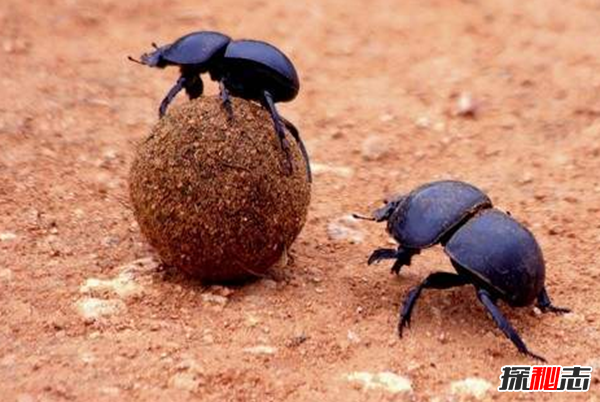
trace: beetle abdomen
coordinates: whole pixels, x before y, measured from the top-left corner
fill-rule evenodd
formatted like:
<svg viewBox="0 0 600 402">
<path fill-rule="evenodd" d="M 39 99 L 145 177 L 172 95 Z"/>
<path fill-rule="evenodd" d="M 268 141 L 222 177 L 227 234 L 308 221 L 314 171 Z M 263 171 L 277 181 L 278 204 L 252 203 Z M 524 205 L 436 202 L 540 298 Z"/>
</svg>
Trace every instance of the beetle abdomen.
<svg viewBox="0 0 600 402">
<path fill-rule="evenodd" d="M 398 207 L 388 221 L 388 230 L 403 247 L 422 249 L 432 246 L 440 241 L 444 235 L 454 228 L 466 218 L 482 208 L 491 207 L 491 200 L 482 191 L 465 182 L 445 180 L 427 184 L 412 191 Z"/>
<path fill-rule="evenodd" d="M 274 81 L 271 85 L 277 85 L 281 88 L 279 92 L 287 92 L 279 101 L 291 100 L 295 97 L 299 90 L 299 78 L 294 66 L 287 56 L 277 48 L 267 43 L 253 40 L 239 40 L 231 42 L 228 46 L 225 53 L 224 62 L 227 66 L 230 63 L 239 66 L 246 62 L 249 71 L 251 66 L 255 66 L 251 69 L 265 73 L 270 71 Z M 269 84 L 269 76 L 264 74 L 258 78 Z M 257 64 L 263 67 L 261 69 L 256 69 Z"/>
<path fill-rule="evenodd" d="M 518 222 L 506 214 L 496 209 L 487 209 L 478 213 L 457 230 L 449 240 L 445 247 L 445 251 L 453 261 L 495 289 L 503 299 L 513 306 L 523 306 L 531 304 L 542 289 L 545 278 L 545 266 L 542 252 L 536 240 L 530 231 Z"/>
</svg>

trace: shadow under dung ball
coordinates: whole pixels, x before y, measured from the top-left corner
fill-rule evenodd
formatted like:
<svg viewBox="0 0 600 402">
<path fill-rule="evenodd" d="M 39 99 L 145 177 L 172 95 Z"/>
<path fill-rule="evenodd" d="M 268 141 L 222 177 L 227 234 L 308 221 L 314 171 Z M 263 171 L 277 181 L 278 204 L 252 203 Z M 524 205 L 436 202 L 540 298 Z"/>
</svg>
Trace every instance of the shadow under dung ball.
<svg viewBox="0 0 600 402">
<path fill-rule="evenodd" d="M 173 109 L 155 125 L 149 137 L 140 144 L 130 172 L 130 194 L 135 216 L 143 234 L 158 253 L 164 263 L 178 268 L 205 281 L 217 282 L 238 281 L 263 274 L 283 256 L 299 234 L 306 220 L 311 188 L 307 176 L 306 164 L 292 135 L 286 135 L 291 149 L 293 172 L 286 171 L 285 158 L 268 112 L 255 103 L 233 98 L 234 119 L 230 121 L 218 97 L 204 96 Z"/>
</svg>

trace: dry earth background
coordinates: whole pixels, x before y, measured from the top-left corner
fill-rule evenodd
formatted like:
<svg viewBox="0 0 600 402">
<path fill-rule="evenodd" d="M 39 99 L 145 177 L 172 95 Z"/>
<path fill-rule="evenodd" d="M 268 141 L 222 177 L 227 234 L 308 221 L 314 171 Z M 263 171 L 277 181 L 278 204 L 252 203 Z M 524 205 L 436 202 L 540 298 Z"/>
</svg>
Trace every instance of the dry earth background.
<svg viewBox="0 0 600 402">
<path fill-rule="evenodd" d="M 440 177 L 468 180 L 485 189 L 500 208 L 506 209 L 533 230 L 546 253 L 549 291 L 557 304 L 573 307 L 575 314 L 538 316 L 532 309 L 504 310 L 530 347 L 556 364 L 600 364 L 599 242 L 600 238 L 600 1 L 485 1 L 358 0 L 307 2 L 263 1 L 37 1 L 3 0 L 0 8 L 0 395 L 0 401 L 237 400 L 351 401 L 408 399 L 441 401 L 466 397 L 452 392 L 452 383 L 474 376 L 492 385 L 483 399 L 512 400 L 496 392 L 501 365 L 534 363 L 518 354 L 485 314 L 471 288 L 426 292 L 415 312 L 412 327 L 401 341 L 394 332 L 400 298 L 432 269 L 452 269 L 440 248 L 423 253 L 398 277 L 390 276 L 387 264 L 367 268 L 364 261 L 372 249 L 388 242 L 382 225 L 346 222 L 348 212 L 369 212 L 385 196 Z M 178 72 L 152 70 L 129 63 L 124 57 L 148 49 L 151 41 L 163 43 L 196 29 L 217 29 L 236 37 L 253 37 L 270 41 L 288 53 L 301 73 L 302 89 L 298 99 L 281 107 L 283 114 L 298 125 L 311 153 L 315 170 L 314 194 L 307 225 L 292 250 L 293 261 L 277 280 L 262 280 L 235 288 L 207 287 L 155 266 L 128 206 L 127 175 L 135 143 L 146 135 L 156 119 L 156 107 Z M 411 381 L 412 391 L 394 392 L 367 388 L 346 378 L 352 372 L 392 372 Z M 569 395 L 569 400 L 599 400 L 598 373 L 588 394 Z M 476 118 L 456 114 L 458 105 L 469 106 L 469 98 L 480 106 Z M 80 310 L 87 307 L 106 314 L 96 319 L 83 317 Z M 568 399 L 562 394 L 537 395 L 537 399 Z M 354 227 L 340 235 L 339 225 Z"/>
</svg>

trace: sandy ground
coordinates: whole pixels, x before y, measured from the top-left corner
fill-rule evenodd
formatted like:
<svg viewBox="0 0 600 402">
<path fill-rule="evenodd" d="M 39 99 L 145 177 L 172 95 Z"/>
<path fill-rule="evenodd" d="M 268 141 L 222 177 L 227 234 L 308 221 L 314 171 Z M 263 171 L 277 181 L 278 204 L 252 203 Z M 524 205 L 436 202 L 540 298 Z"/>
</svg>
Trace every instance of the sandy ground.
<svg viewBox="0 0 600 402">
<path fill-rule="evenodd" d="M 451 384 L 473 376 L 491 384 L 483 399 L 528 400 L 532 395 L 501 395 L 495 391 L 503 364 L 536 364 L 518 353 L 493 325 L 470 288 L 426 292 L 415 310 L 412 326 L 400 340 L 395 332 L 399 303 L 408 290 L 434 269 L 452 270 L 441 248 L 426 251 L 396 278 L 385 263 L 367 268 L 365 261 L 372 249 L 389 243 L 382 224 L 356 223 L 351 238 L 334 238 L 332 228 L 352 212 L 369 212 L 386 196 L 438 178 L 467 180 L 486 190 L 499 208 L 506 209 L 535 232 L 547 259 L 547 287 L 556 304 L 574 309 L 567 316 L 537 315 L 532 308 L 503 309 L 530 347 L 556 365 L 598 363 L 600 356 L 600 300 L 596 289 L 600 276 L 600 203 L 600 4 L 594 0 L 550 1 L 333 0 L 320 2 L 250 1 L 36 1 L 4 0 L 0 6 L 0 362 L 0 397 L 1 401 L 230 400 L 315 401 L 444 400 L 464 397 L 453 394 Z M 147 50 L 151 41 L 164 43 L 197 29 L 217 29 L 233 36 L 268 39 L 289 54 L 301 74 L 302 90 L 297 100 L 280 108 L 300 128 L 314 162 L 315 176 L 313 198 L 306 227 L 291 251 L 293 260 L 277 280 L 262 280 L 239 287 L 208 287 L 158 267 L 139 233 L 128 202 L 127 177 L 135 143 L 150 131 L 159 101 L 177 76 L 176 70 L 156 71 L 129 63 L 124 56 Z M 346 380 L 351 372 L 392 372 L 409 380 L 413 390 L 394 393 Z M 570 395 L 568 400 L 598 400 L 600 378 L 595 374 L 589 394 Z M 471 99 L 478 107 L 475 119 L 456 112 Z M 81 308 L 102 306 L 104 315 L 96 319 L 82 316 Z M 536 399 L 566 399 L 565 395 L 537 395 Z"/>
</svg>

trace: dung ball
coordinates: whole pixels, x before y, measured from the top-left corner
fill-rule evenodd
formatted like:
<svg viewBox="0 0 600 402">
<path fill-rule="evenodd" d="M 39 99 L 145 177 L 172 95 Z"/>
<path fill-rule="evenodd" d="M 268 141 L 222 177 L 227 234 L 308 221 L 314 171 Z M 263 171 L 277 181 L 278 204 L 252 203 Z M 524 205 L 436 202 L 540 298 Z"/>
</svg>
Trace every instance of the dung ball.
<svg viewBox="0 0 600 402">
<path fill-rule="evenodd" d="M 171 109 L 154 127 L 149 136 L 138 145 L 136 155 L 131 167 L 129 180 L 130 196 L 134 213 L 142 233 L 165 264 L 176 267 L 203 280 L 214 282 L 238 281 L 254 276 L 260 276 L 283 257 L 300 232 L 305 222 L 310 199 L 311 186 L 307 174 L 307 165 L 294 138 L 287 134 L 292 162 L 291 172 L 268 112 L 258 105 L 241 99 L 233 98 L 233 118 L 229 119 L 218 97 L 204 96 Z"/>
</svg>

